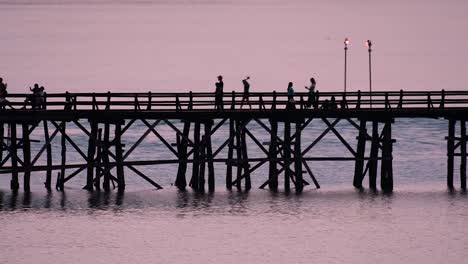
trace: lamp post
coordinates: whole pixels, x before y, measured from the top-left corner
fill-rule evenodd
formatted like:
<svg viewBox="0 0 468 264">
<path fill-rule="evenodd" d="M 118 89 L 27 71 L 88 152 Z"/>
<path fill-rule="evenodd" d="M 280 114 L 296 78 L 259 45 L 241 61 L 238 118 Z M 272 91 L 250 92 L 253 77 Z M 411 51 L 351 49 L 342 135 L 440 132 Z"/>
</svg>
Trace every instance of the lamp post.
<svg viewBox="0 0 468 264">
<path fill-rule="evenodd" d="M 347 85 L 347 56 L 348 46 L 350 42 L 348 38 L 345 38 L 344 43 L 344 62 L 344 92 L 346 95 Z"/>
<path fill-rule="evenodd" d="M 367 48 L 368 46 L 369 62 L 369 82 L 370 100 L 370 108 L 372 108 L 372 67 L 371 60 L 372 44 L 371 40 L 367 40 L 366 43 Z"/>
</svg>

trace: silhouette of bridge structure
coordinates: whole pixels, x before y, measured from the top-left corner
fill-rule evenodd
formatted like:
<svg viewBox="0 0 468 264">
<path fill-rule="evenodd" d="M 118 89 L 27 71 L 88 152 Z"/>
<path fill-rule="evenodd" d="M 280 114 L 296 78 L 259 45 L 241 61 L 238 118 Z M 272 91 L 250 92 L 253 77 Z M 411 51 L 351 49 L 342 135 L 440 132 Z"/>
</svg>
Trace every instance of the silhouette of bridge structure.
<svg viewBox="0 0 468 264">
<path fill-rule="evenodd" d="M 466 190 L 466 120 L 468 116 L 468 91 L 441 91 L 350 92 L 346 93 L 334 92 L 315 93 L 313 103 L 309 106 L 307 93 L 295 93 L 294 109 L 285 109 L 291 106 L 286 93 L 249 93 L 250 102 L 241 109 L 242 93 L 224 93 L 222 110 L 216 110 L 214 93 L 65 93 L 47 94 L 31 99 L 29 94 L 8 94 L 8 102 L 0 112 L 0 174 L 11 175 L 10 188 L 17 191 L 20 187 L 20 176 L 23 176 L 23 191 L 30 192 L 31 172 L 46 174 L 45 188 L 51 189 L 54 177 L 56 181 L 55 187 L 62 190 L 67 182 L 83 172 L 83 187 L 89 190 L 99 189 L 110 190 L 112 186 L 121 190 L 125 189 L 127 171 L 142 178 L 158 189 L 162 188 L 156 181 L 141 171 L 142 166 L 166 164 L 178 165 L 174 185 L 183 190 L 188 186 L 197 191 L 215 191 L 215 179 L 225 179 L 226 189 L 252 189 L 251 174 L 264 165 L 269 169 L 261 188 L 301 192 L 306 185 L 320 186 L 308 161 L 355 161 L 353 184 L 356 188 L 363 188 L 364 177 L 368 177 L 370 189 L 377 190 L 378 170 L 380 166 L 380 188 L 387 193 L 393 191 L 393 150 L 392 125 L 397 118 L 444 118 L 448 120 L 447 149 L 447 186 L 453 188 L 455 158 L 460 158 L 460 179 L 461 189 Z M 170 159 L 154 159 L 132 160 L 128 158 L 149 135 L 155 135 L 162 147 L 153 151 L 169 151 L 174 156 Z M 350 154 L 336 157 L 311 156 L 310 151 L 328 134 L 334 134 Z M 145 125 L 145 132 L 132 144 L 123 145 L 122 141 L 137 121 Z M 302 138 L 312 120 L 320 120 L 324 125 L 324 130 L 308 143 Z M 336 125 L 341 122 L 356 130 L 356 142 L 351 142 L 343 137 Z M 73 124 L 87 139 L 86 151 L 69 135 L 69 129 Z M 67 163 L 67 154 L 71 151 L 78 153 L 82 161 Z M 248 127 L 254 122 L 265 133 L 255 136 Z M 247 146 L 256 147 L 263 157 L 250 157 Z M 163 124 L 174 132 L 171 138 L 157 130 Z M 215 178 L 215 166 L 226 166 L 226 174 Z M 227 138 L 217 133 L 222 126 L 230 127 Z M 221 137 L 223 144 L 213 149 L 212 140 L 217 136 Z M 31 152 L 31 142 L 42 145 L 36 153 Z M 31 134 L 39 128 L 41 138 L 31 140 Z M 191 168 L 191 178 L 187 179 L 187 172 L 189 163 Z M 227 150 L 227 157 L 223 158 L 218 154 Z M 54 171 L 58 172 L 56 177 L 51 176 Z M 57 148 L 60 155 L 53 155 Z"/>
</svg>

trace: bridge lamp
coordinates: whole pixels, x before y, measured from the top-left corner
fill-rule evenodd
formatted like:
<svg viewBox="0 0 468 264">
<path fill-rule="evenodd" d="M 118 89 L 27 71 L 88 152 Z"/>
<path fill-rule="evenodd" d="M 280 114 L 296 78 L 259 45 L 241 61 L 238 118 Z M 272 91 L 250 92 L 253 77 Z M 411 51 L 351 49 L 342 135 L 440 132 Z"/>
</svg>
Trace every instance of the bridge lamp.
<svg viewBox="0 0 468 264">
<path fill-rule="evenodd" d="M 350 43 L 349 39 L 347 38 L 345 38 L 344 43 L 344 91 L 346 94 L 347 86 L 347 55 L 348 47 Z"/>
<path fill-rule="evenodd" d="M 372 44 L 371 40 L 367 40 L 365 43 L 365 44 L 368 48 L 368 52 L 369 66 L 369 83 L 370 101 L 370 108 L 372 108 L 372 63 L 371 58 L 372 48 Z"/>
</svg>

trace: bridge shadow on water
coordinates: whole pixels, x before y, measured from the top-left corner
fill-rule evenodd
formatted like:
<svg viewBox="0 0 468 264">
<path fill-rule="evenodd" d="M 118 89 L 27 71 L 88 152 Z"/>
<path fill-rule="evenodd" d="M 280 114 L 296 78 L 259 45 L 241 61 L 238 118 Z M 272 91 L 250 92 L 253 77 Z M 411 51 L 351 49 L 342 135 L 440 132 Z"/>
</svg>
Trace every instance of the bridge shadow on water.
<svg viewBox="0 0 468 264">
<path fill-rule="evenodd" d="M 467 193 L 463 191 L 451 190 L 444 192 L 432 190 L 400 191 L 392 193 L 378 192 L 366 189 L 357 190 L 349 189 L 319 190 L 306 191 L 300 194 L 279 192 L 261 191 L 242 192 L 238 191 L 219 191 L 212 193 L 203 193 L 188 191 L 176 191 L 172 190 L 156 191 L 133 191 L 111 192 L 96 191 L 92 192 L 71 189 L 63 192 L 53 191 L 32 193 L 5 191 L 0 191 L 0 212 L 16 211 L 52 212 L 63 212 L 69 214 L 87 212 L 141 212 L 146 211 L 175 213 L 176 216 L 214 214 L 238 215 L 259 213 L 266 214 L 275 214 L 294 215 L 304 211 L 312 211 L 317 207 L 332 206 L 339 204 L 357 205 L 362 208 L 380 205 L 390 206 L 403 200 L 418 200 L 422 199 L 455 202 L 468 199 Z"/>
</svg>

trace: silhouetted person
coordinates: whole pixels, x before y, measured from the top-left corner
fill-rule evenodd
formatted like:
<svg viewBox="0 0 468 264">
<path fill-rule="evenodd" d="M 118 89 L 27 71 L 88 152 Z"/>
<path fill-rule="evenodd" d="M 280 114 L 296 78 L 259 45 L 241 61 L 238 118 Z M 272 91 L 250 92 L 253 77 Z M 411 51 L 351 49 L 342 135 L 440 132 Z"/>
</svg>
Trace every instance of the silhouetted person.
<svg viewBox="0 0 468 264">
<path fill-rule="evenodd" d="M 219 110 L 223 110 L 223 89 L 224 87 L 223 78 L 221 75 L 216 78 L 218 78 L 218 82 L 215 83 L 216 88 L 215 95 L 215 102 L 216 108 L 219 112 Z"/>
<path fill-rule="evenodd" d="M 247 102 L 249 106 L 250 110 L 252 108 L 249 99 L 249 93 L 250 85 L 248 81 L 250 78 L 248 75 L 246 78 L 242 80 L 243 85 L 244 89 L 243 92 L 243 96 L 240 109 L 241 107 L 241 110 L 245 102 Z"/>
<path fill-rule="evenodd" d="M 6 98 L 7 94 L 8 94 L 7 89 L 7 84 L 5 83 L 3 83 L 3 78 L 0 78 L 0 109 L 5 109 L 5 106 L 8 102 Z"/>
<path fill-rule="evenodd" d="M 31 95 L 27 96 L 26 100 L 25 101 L 26 105 L 27 103 L 31 104 L 32 109 L 34 109 L 39 105 L 40 101 L 40 94 L 41 90 L 38 84 L 34 84 L 34 88 L 29 87 L 29 88 L 32 93 Z M 25 108 L 24 106 L 23 108 Z"/>
<path fill-rule="evenodd" d="M 286 108 L 287 109 L 295 109 L 294 93 L 293 84 L 294 83 L 290 82 L 288 84 L 287 92 L 288 98 L 288 102 Z"/>
<path fill-rule="evenodd" d="M 38 93 L 39 108 L 46 108 L 44 107 L 45 99 L 45 88 L 42 86 L 41 86 Z"/>
<path fill-rule="evenodd" d="M 310 87 L 305 87 L 308 91 L 308 96 L 307 107 L 310 108 L 314 105 L 315 99 L 315 92 L 316 82 L 314 78 L 311 78 L 310 81 L 311 82 Z"/>
</svg>

